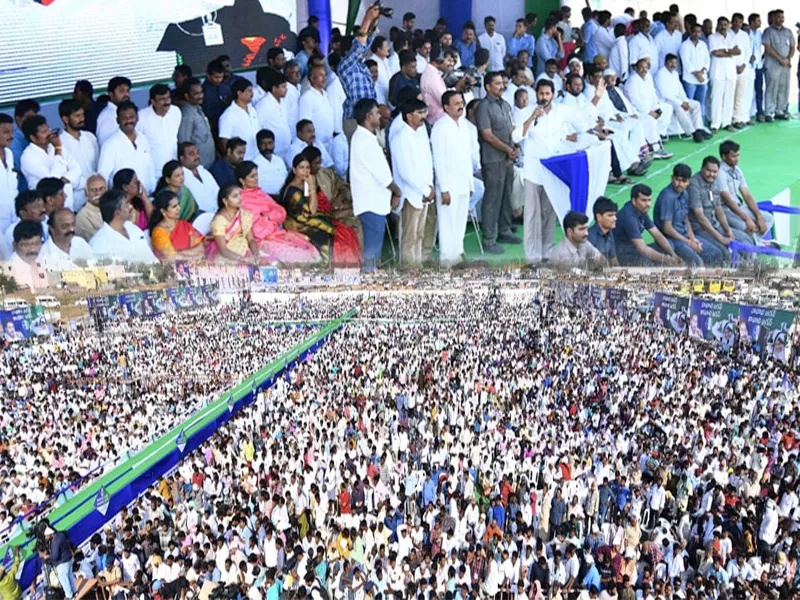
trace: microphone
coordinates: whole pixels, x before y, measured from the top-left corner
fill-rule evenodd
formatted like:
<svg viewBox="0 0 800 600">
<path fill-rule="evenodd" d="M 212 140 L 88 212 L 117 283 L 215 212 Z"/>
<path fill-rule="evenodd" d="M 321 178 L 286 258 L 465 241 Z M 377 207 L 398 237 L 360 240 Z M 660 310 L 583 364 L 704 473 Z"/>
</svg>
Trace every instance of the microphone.
<svg viewBox="0 0 800 600">
<path fill-rule="evenodd" d="M 536 104 L 543 109 L 549 104 L 549 103 L 545 101 L 540 101 Z M 538 116 L 537 116 L 534 121 L 533 125 L 536 126 L 540 117 Z"/>
</svg>

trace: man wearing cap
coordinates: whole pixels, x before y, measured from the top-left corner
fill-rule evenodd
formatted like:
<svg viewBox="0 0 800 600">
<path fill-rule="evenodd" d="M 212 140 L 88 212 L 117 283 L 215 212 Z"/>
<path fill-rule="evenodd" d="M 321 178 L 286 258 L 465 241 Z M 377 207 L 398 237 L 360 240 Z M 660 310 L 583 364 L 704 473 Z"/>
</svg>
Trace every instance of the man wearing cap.
<svg viewBox="0 0 800 600">
<path fill-rule="evenodd" d="M 76 588 L 72 566 L 73 562 L 73 558 L 70 540 L 66 532 L 61 531 L 57 532 L 49 526 L 45 530 L 45 540 L 49 542 L 49 559 L 55 570 L 65 596 L 67 600 L 73 598 L 76 592 Z"/>
</svg>

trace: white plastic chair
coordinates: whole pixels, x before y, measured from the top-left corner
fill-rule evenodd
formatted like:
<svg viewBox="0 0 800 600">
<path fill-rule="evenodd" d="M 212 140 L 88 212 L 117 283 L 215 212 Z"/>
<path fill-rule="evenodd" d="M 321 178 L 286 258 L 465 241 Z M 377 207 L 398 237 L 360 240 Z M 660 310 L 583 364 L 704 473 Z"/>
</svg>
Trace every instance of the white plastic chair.
<svg viewBox="0 0 800 600">
<path fill-rule="evenodd" d="M 214 216 L 214 213 L 208 212 L 199 215 L 192 223 L 193 227 L 199 232 L 205 236 L 210 233 L 210 225 L 212 220 Z"/>
</svg>

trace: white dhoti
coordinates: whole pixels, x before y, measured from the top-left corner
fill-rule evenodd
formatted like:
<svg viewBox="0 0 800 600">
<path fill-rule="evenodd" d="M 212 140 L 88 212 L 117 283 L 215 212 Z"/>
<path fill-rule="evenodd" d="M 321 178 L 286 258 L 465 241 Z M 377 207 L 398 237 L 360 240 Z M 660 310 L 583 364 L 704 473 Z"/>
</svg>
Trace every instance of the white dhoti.
<svg viewBox="0 0 800 600">
<path fill-rule="evenodd" d="M 539 263 L 544 259 L 550 257 L 554 243 L 554 235 L 557 217 L 544 187 L 525 179 L 524 184 L 523 243 L 526 260 L 531 263 Z"/>
<path fill-rule="evenodd" d="M 737 76 L 734 93 L 733 120 L 734 123 L 744 123 L 750 120 L 750 111 L 754 96 L 755 74 L 754 70 L 746 67 L 743 72 Z"/>
<path fill-rule="evenodd" d="M 643 127 L 640 119 L 625 118 L 621 123 L 617 121 L 607 121 L 605 126 L 615 132 L 612 138 L 620 166 L 623 172 L 627 170 L 639 159 L 640 150 L 646 143 Z"/>
<path fill-rule="evenodd" d="M 524 202 L 524 182 L 522 170 L 519 166 L 514 166 L 514 178 L 512 186 L 511 206 L 516 216 L 522 210 Z"/>
<path fill-rule="evenodd" d="M 700 103 L 694 100 L 688 100 L 689 106 L 689 110 L 684 110 L 682 106 L 682 102 L 675 100 L 666 100 L 661 103 L 670 105 L 674 112 L 674 116 L 685 134 L 690 135 L 699 129 L 703 130 L 702 112 Z"/>
<path fill-rule="evenodd" d="M 464 239 L 469 207 L 471 198 L 469 194 L 457 195 L 451 195 L 450 205 L 441 204 L 441 195 L 437 193 L 436 197 L 440 263 L 444 266 L 451 266 L 461 261 L 461 257 L 464 252 Z"/>
<path fill-rule="evenodd" d="M 660 141 L 660 123 L 661 119 L 655 119 L 648 113 L 638 113 L 638 119 L 641 123 L 643 130 L 646 143 L 652 145 L 658 145 Z"/>
<path fill-rule="evenodd" d="M 736 82 L 734 80 L 718 79 L 712 79 L 710 83 L 709 99 L 710 119 L 711 128 L 717 130 L 731 125 L 733 115 L 734 95 Z"/>
</svg>

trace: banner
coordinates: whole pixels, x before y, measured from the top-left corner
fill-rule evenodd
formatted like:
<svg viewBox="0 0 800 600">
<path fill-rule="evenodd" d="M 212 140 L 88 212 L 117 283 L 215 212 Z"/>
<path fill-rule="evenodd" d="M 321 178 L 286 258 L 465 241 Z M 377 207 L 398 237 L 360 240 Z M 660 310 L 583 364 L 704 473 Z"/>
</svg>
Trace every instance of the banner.
<svg viewBox="0 0 800 600">
<path fill-rule="evenodd" d="M 249 278 L 251 283 L 250 288 L 253 291 L 262 291 L 277 284 L 278 282 L 278 271 L 276 267 L 253 266 L 249 266 Z"/>
<path fill-rule="evenodd" d="M 691 303 L 689 333 L 691 337 L 720 343 L 725 351 L 733 348 L 739 315 L 739 305 L 730 303 L 699 299 L 693 299 Z"/>
<path fill-rule="evenodd" d="M 620 318 L 625 318 L 627 311 L 627 291 L 623 289 L 613 288 L 608 288 L 606 291 L 606 303 L 609 310 L 610 311 L 617 314 Z"/>
<path fill-rule="evenodd" d="M 186 309 L 216 303 L 218 290 L 216 284 L 207 284 L 202 286 L 184 286 L 178 289 L 173 288 L 158 290 L 145 290 L 118 295 L 88 297 L 87 301 L 89 314 L 94 320 L 111 321 L 133 317 L 153 317 L 180 309 Z"/>
<path fill-rule="evenodd" d="M 680 334 L 684 333 L 687 329 L 688 320 L 687 311 L 689 304 L 689 298 L 661 293 L 655 293 L 654 313 L 654 317 L 657 324 L 662 327 L 670 329 L 674 332 Z"/>
<path fill-rule="evenodd" d="M 46 319 L 44 308 L 38 304 L 32 307 L 24 307 L 18 308 L 8 311 L 0 311 L 0 323 L 2 326 L 2 338 L 7 342 L 17 342 L 34 336 L 47 335 L 51 335 L 51 329 Z"/>
<path fill-rule="evenodd" d="M 782 361 L 786 360 L 786 348 L 788 340 L 788 333 L 794 323 L 795 312 L 770 308 L 746 305 L 742 305 L 740 309 L 739 326 L 740 343 L 757 347 L 762 353 Z"/>
</svg>

